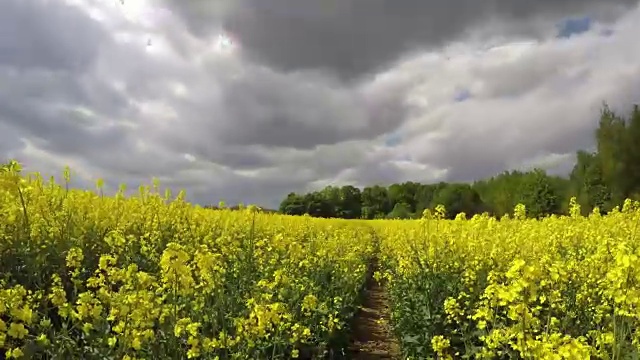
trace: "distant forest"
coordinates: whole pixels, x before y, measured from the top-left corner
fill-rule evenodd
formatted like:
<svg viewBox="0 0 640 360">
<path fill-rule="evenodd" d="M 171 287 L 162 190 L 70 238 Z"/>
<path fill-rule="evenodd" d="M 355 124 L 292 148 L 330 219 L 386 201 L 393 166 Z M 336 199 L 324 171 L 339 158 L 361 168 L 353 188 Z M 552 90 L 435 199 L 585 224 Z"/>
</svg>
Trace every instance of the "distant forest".
<svg viewBox="0 0 640 360">
<path fill-rule="evenodd" d="M 396 183 L 386 187 L 377 185 L 360 189 L 353 186 L 329 186 L 320 191 L 303 194 L 289 193 L 280 205 L 279 212 L 292 215 L 308 214 L 315 217 L 357 219 L 398 218 L 402 219 L 419 218 L 425 209 L 432 209 L 439 204 L 445 205 L 448 218 L 453 218 L 463 211 L 468 217 L 485 212 L 498 217 L 511 212 L 518 203 L 525 204 L 528 216 L 537 218 L 552 214 L 567 214 L 570 198 L 575 196 L 585 216 L 597 206 L 601 213 L 607 213 L 628 198 L 640 200 L 640 110 L 636 104 L 627 118 L 617 115 L 605 104 L 602 109 L 598 127 L 594 134 L 597 145 L 596 152 L 578 151 L 576 163 L 568 178 L 548 175 L 544 170 L 536 169 L 529 171 L 508 171 L 493 177 L 471 183 L 449 183 L 423 184 L 415 182 Z"/>
</svg>

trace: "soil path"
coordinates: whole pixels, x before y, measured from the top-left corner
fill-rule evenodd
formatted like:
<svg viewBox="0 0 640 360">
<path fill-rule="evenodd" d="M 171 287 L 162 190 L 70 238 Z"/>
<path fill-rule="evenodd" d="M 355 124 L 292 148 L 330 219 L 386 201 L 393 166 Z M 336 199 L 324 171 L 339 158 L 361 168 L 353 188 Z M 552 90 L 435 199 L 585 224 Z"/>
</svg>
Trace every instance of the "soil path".
<svg viewBox="0 0 640 360">
<path fill-rule="evenodd" d="M 363 305 L 356 315 L 352 326 L 351 343 L 349 349 L 350 359 L 400 359 L 400 355 L 399 347 L 392 334 L 389 323 L 390 317 L 389 299 L 383 284 L 378 283 L 371 274 L 367 281 L 364 297 Z M 374 269 L 377 269 L 377 264 L 374 263 Z"/>
</svg>

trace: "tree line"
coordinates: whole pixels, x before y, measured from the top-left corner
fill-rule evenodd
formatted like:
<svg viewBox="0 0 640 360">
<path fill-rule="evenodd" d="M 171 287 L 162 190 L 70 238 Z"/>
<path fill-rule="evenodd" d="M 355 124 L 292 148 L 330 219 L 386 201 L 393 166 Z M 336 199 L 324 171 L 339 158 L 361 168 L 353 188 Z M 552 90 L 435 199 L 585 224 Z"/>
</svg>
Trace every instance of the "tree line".
<svg viewBox="0 0 640 360">
<path fill-rule="evenodd" d="M 469 183 L 455 183 L 441 182 L 433 184 L 424 184 L 410 181 L 387 186 L 375 185 L 360 189 L 351 185 L 341 186 L 328 186 L 321 190 L 304 194 L 290 193 L 280 203 L 279 212 L 292 215 L 308 214 L 315 217 L 357 219 L 402 218 L 419 218 L 425 209 L 433 209 L 440 204 L 445 206 L 449 219 L 462 212 L 469 216 L 486 212 L 499 217 L 512 212 L 516 204 L 521 203 L 526 206 L 528 216 L 537 218 L 553 214 L 568 214 L 570 197 L 575 197 L 585 215 L 597 207 L 602 214 L 610 211 L 616 206 L 621 205 L 626 198 L 640 200 L 640 108 L 635 104 L 627 117 L 618 115 L 605 104 L 601 110 L 598 127 L 595 132 L 596 149 L 592 152 L 582 150 L 577 152 L 575 165 L 568 177 L 553 176 L 540 169 L 525 171 L 507 171 L 493 177 Z"/>
</svg>

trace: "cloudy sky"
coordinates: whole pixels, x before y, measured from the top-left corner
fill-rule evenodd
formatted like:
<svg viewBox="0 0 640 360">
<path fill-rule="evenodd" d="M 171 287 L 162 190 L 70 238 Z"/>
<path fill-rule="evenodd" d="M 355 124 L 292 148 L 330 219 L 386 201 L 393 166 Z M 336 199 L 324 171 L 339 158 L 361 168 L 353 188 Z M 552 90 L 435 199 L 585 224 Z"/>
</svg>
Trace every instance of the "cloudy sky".
<svg viewBox="0 0 640 360">
<path fill-rule="evenodd" d="M 637 0 L 203 0 L 2 0 L 0 12 L 0 158 L 17 158 L 29 170 L 46 174 L 59 173 L 66 164 L 72 167 L 77 185 L 88 186 L 101 177 L 113 188 L 121 182 L 133 187 L 157 177 L 165 187 L 186 189 L 190 200 L 200 203 L 241 202 L 275 206 L 289 191 L 310 191 L 332 184 L 361 186 L 406 181 L 471 181 L 513 168 L 543 167 L 554 173 L 566 173 L 573 164 L 575 150 L 593 147 L 593 133 L 603 101 L 625 113 L 634 102 L 640 102 L 640 6 Z"/>
</svg>

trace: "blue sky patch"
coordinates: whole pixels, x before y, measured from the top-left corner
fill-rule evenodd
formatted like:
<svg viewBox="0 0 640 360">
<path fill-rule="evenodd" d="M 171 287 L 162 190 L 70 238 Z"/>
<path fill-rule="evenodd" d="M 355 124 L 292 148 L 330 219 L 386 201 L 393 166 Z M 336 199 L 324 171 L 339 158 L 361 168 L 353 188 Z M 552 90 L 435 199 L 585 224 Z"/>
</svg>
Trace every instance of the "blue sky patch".
<svg viewBox="0 0 640 360">
<path fill-rule="evenodd" d="M 402 140 L 402 136 L 399 134 L 394 132 L 388 135 L 385 140 L 385 145 L 388 147 L 394 147 L 400 144 Z"/>
<path fill-rule="evenodd" d="M 565 19 L 557 25 L 558 31 L 557 38 L 568 38 L 574 35 L 580 34 L 586 32 L 590 30 L 592 24 L 591 19 L 588 15 L 584 17 L 576 18 L 567 18 Z"/>
<path fill-rule="evenodd" d="M 455 94 L 454 99 L 457 102 L 463 102 L 467 100 L 472 97 L 472 96 L 469 90 L 467 89 L 462 89 Z"/>
</svg>

